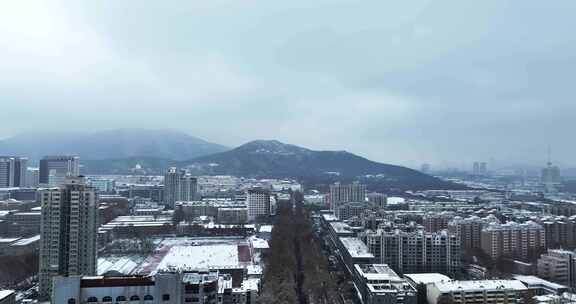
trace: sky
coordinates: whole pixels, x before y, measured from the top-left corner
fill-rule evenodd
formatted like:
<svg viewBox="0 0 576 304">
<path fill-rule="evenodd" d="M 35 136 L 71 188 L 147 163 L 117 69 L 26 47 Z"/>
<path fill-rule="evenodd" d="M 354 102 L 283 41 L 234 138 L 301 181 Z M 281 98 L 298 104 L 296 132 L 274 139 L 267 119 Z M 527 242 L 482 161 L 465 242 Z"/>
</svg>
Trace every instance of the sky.
<svg viewBox="0 0 576 304">
<path fill-rule="evenodd" d="M 309 0 L 273 1 L 255 0 L 163 1 L 21 0 L 0 2 L 0 138 L 41 130 L 96 130 L 120 128 L 176 129 L 224 145 L 235 146 L 254 139 L 275 139 L 316 149 L 350 151 L 378 161 L 415 166 L 425 162 L 435 165 L 463 165 L 476 160 L 507 164 L 544 164 L 548 145 L 552 146 L 554 160 L 563 165 L 576 165 L 574 131 L 576 112 L 576 1 L 443 0 L 379 1 Z"/>
</svg>

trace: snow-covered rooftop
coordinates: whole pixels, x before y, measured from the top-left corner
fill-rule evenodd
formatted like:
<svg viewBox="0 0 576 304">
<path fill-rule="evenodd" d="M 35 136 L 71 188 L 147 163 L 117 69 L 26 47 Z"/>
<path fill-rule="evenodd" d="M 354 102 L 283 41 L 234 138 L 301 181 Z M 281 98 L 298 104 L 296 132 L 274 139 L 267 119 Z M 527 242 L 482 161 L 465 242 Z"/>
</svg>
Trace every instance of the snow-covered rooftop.
<svg viewBox="0 0 576 304">
<path fill-rule="evenodd" d="M 370 281 L 376 281 L 374 280 L 383 281 L 385 280 L 390 281 L 400 281 L 402 280 L 388 265 L 384 264 L 357 264 L 353 266 L 359 274 L 365 278 Z"/>
<path fill-rule="evenodd" d="M 0 290 L 0 300 L 4 300 L 5 299 L 9 296 L 13 294 L 16 291 L 12 290 Z"/>
<path fill-rule="evenodd" d="M 374 255 L 369 252 L 368 248 L 364 242 L 358 238 L 352 237 L 341 237 L 340 240 L 352 258 L 374 258 Z"/>
<path fill-rule="evenodd" d="M 517 280 L 479 280 L 475 281 L 460 281 L 438 282 L 434 283 L 434 285 L 439 291 L 443 293 L 458 292 L 468 292 L 490 290 L 513 290 L 522 291 L 527 290 L 527 287 L 521 282 Z"/>
<path fill-rule="evenodd" d="M 28 238 L 21 239 L 10 245 L 13 246 L 26 246 L 31 244 L 35 242 L 39 242 L 40 240 L 40 235 L 38 235 Z"/>
<path fill-rule="evenodd" d="M 426 285 L 432 283 L 447 281 L 448 281 L 452 279 L 447 276 L 439 273 L 419 273 L 415 274 L 405 274 L 404 276 L 412 281 L 417 284 L 422 284 Z"/>
<path fill-rule="evenodd" d="M 262 225 L 260 228 L 259 232 L 262 233 L 271 233 L 273 229 L 273 225 Z"/>
<path fill-rule="evenodd" d="M 553 289 L 562 289 L 567 288 L 566 286 L 552 282 L 546 280 L 535 276 L 519 275 L 515 275 L 514 278 L 528 285 L 528 287 L 536 285 L 539 285 L 546 286 Z"/>
</svg>

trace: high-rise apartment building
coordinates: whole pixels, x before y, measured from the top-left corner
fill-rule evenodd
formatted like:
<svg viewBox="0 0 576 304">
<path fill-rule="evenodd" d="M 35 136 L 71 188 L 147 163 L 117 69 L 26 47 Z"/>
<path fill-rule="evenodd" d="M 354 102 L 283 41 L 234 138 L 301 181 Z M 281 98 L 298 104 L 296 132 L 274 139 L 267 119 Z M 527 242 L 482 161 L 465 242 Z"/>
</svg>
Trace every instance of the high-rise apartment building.
<svg viewBox="0 0 576 304">
<path fill-rule="evenodd" d="M 166 173 L 164 177 L 164 203 L 172 209 L 177 201 L 191 201 L 195 200 L 197 193 L 197 179 L 189 174 L 184 170 L 179 170 L 172 166 Z"/>
<path fill-rule="evenodd" d="M 0 156 L 0 188 L 17 187 L 26 187 L 26 175 L 27 165 L 28 159 L 26 158 L 7 156 Z"/>
<path fill-rule="evenodd" d="M 423 218 L 423 226 L 427 232 L 436 232 L 447 229 L 449 223 L 455 216 L 451 213 L 443 212 L 441 213 L 432 213 L 426 214 Z"/>
<path fill-rule="evenodd" d="M 448 274 L 455 273 L 460 266 L 460 260 L 461 254 L 460 243 L 456 235 L 449 234 L 446 230 L 436 233 L 428 233 L 423 231 L 407 232 L 397 230 L 388 232 L 379 229 L 376 233 L 367 234 L 366 239 L 366 243 L 370 251 L 379 263 L 387 264 L 395 271 L 399 273 L 419 273 L 436 272 Z"/>
<path fill-rule="evenodd" d="M 80 161 L 78 156 L 47 156 L 40 160 L 39 183 L 45 185 L 52 187 L 58 186 L 64 182 L 67 177 L 72 176 L 72 177 L 80 175 Z"/>
<path fill-rule="evenodd" d="M 453 234 L 457 235 L 460 240 L 462 250 L 467 251 L 472 249 L 476 249 L 481 247 L 481 237 L 482 229 L 492 223 L 496 224 L 500 223 L 498 219 L 492 215 L 485 218 L 481 218 L 477 216 L 473 216 L 466 218 L 458 217 L 454 217 L 453 220 L 448 223 L 448 230 Z"/>
<path fill-rule="evenodd" d="M 247 196 L 246 203 L 248 210 L 248 219 L 251 221 L 257 220 L 256 219 L 261 216 L 266 216 L 270 215 L 270 192 L 264 189 L 251 189 L 247 191 Z"/>
<path fill-rule="evenodd" d="M 32 188 L 36 188 L 39 187 L 39 168 L 28 168 L 26 174 L 26 187 Z"/>
<path fill-rule="evenodd" d="M 357 182 L 347 185 L 343 185 L 339 183 L 336 183 L 330 186 L 330 195 L 331 209 L 336 210 L 341 204 L 351 202 L 364 202 L 366 198 L 366 186 Z"/>
<path fill-rule="evenodd" d="M 380 208 L 385 208 L 387 204 L 387 199 L 388 199 L 387 195 L 380 193 L 370 193 L 368 194 L 367 195 L 368 201 L 374 206 Z"/>
<path fill-rule="evenodd" d="M 501 257 L 527 259 L 545 247 L 546 243 L 545 236 L 545 231 L 542 226 L 534 222 L 528 222 L 520 224 L 514 222 L 510 222 L 505 224 L 492 224 L 482 230 L 481 237 L 481 247 L 483 251 L 495 260 Z"/>
<path fill-rule="evenodd" d="M 57 276 L 96 275 L 96 260 L 97 252 L 96 241 L 98 225 L 98 208 L 96 195 L 94 189 L 86 185 L 84 177 L 68 177 L 60 187 L 42 189 L 39 193 L 42 208 L 40 258 L 40 268 L 39 272 L 40 286 L 39 292 L 41 298 L 51 297 L 52 279 Z"/>
<path fill-rule="evenodd" d="M 541 256 L 537 263 L 537 267 L 538 277 L 545 279 L 574 288 L 576 287 L 576 253 L 572 251 L 562 250 L 547 250 L 549 251 Z"/>
</svg>

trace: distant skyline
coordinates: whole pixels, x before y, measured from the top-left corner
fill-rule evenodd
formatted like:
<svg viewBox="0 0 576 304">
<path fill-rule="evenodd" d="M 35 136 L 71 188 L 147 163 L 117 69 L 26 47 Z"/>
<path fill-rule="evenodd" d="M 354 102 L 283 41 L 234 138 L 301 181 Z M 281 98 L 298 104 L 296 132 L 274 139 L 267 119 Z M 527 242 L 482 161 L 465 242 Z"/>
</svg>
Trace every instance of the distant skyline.
<svg viewBox="0 0 576 304">
<path fill-rule="evenodd" d="M 455 1 L 420 0 L 401 2 L 324 0 L 271 2 L 262 0 L 236 1 L 177 1 L 171 6 L 148 0 L 133 2 L 109 1 L 24 0 L 0 2 L 0 139 L 30 131 L 63 130 L 93 131 L 120 128 L 172 129 L 231 147 L 256 139 L 274 139 L 318 150 L 346 150 L 379 162 L 416 166 L 424 162 L 438 165 L 449 161 L 455 165 L 481 161 L 514 164 L 545 165 L 548 144 L 552 146 L 554 161 L 564 166 L 576 166 L 573 124 L 576 107 L 576 91 L 572 88 L 576 72 L 575 1 L 538 2 L 517 0 Z"/>
</svg>

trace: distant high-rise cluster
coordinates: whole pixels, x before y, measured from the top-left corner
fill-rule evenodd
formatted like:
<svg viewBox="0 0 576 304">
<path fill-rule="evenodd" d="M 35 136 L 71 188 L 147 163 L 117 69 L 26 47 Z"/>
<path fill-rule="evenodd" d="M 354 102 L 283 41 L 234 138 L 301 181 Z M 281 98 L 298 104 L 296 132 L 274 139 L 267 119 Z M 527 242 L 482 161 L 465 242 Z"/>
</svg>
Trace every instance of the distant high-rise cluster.
<svg viewBox="0 0 576 304">
<path fill-rule="evenodd" d="M 195 200 L 197 193 L 197 179 L 191 175 L 185 170 L 179 170 L 172 166 L 166 173 L 164 177 L 164 203 L 170 208 L 174 208 L 176 202 L 181 201 L 191 201 Z"/>
<path fill-rule="evenodd" d="M 72 177 L 80 175 L 80 159 L 76 156 L 46 156 L 40 160 L 39 177 L 39 183 L 46 186 L 58 186 L 64 182 L 66 178 L 72 176 Z"/>
<path fill-rule="evenodd" d="M 562 183 L 561 172 L 559 167 L 552 164 L 552 162 L 548 162 L 546 167 L 542 169 L 541 174 L 541 183 L 543 184 L 545 192 L 553 192 L 557 191 L 558 186 Z"/>
<path fill-rule="evenodd" d="M 96 275 L 97 237 L 97 231 L 99 223 L 98 216 L 98 208 L 95 190 L 87 186 L 83 177 L 68 177 L 60 187 L 41 190 L 39 194 L 42 210 L 40 257 L 40 269 L 39 273 L 40 285 L 39 291 L 42 298 L 47 298 L 51 296 L 52 286 L 52 279 L 57 276 Z"/>
<path fill-rule="evenodd" d="M 488 166 L 486 162 L 474 162 L 472 170 L 473 175 L 478 176 L 486 176 L 488 173 Z"/>
<path fill-rule="evenodd" d="M 27 158 L 6 156 L 0 156 L 0 188 L 19 187 L 26 187 L 26 182 L 27 164 L 28 160 Z"/>
</svg>

